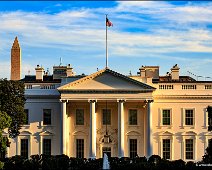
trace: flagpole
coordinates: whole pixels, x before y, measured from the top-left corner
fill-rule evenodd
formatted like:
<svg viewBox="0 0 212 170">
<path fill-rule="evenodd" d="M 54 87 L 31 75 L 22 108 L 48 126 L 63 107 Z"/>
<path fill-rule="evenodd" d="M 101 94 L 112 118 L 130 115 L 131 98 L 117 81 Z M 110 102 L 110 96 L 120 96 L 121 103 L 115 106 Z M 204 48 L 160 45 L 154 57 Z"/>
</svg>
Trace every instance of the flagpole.
<svg viewBox="0 0 212 170">
<path fill-rule="evenodd" d="M 108 67 L 108 52 L 107 39 L 107 22 L 106 24 L 107 20 L 107 15 L 109 14 L 104 14 L 106 15 L 106 19 L 105 23 L 106 27 L 106 70 Z"/>
</svg>

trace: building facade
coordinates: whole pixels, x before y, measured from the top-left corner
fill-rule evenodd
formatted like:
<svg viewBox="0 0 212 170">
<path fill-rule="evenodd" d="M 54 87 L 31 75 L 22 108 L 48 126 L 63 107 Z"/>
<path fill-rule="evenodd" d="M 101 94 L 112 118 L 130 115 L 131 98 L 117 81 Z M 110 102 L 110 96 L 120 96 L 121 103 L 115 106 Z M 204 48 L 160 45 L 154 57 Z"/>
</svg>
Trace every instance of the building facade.
<svg viewBox="0 0 212 170">
<path fill-rule="evenodd" d="M 170 160 L 182 159 L 186 161 L 196 161 L 201 160 L 212 134 L 208 129 L 208 125 L 210 121 L 207 108 L 212 105 L 212 81 L 198 81 L 188 76 L 179 76 L 180 68 L 176 65 L 172 67 L 170 73 L 165 76 L 159 76 L 159 66 L 142 66 L 139 70 L 138 74 L 134 76 L 126 76 L 107 68 L 104 69 L 87 76 L 83 75 L 74 75 L 73 69 L 70 65 L 66 66 L 53 66 L 53 76 L 46 73 L 43 68 L 37 65 L 36 69 L 36 75 L 32 76 L 25 76 L 23 80 L 25 84 L 25 93 L 26 99 L 25 110 L 28 117 L 28 122 L 22 127 L 20 135 L 14 139 L 10 139 L 11 144 L 8 149 L 7 156 L 20 155 L 28 157 L 34 154 L 65 154 L 71 157 L 100 158 L 103 157 L 103 153 L 113 157 L 123 157 L 148 156 L 155 154 Z M 8 135 L 5 131 L 4 135 Z"/>
</svg>

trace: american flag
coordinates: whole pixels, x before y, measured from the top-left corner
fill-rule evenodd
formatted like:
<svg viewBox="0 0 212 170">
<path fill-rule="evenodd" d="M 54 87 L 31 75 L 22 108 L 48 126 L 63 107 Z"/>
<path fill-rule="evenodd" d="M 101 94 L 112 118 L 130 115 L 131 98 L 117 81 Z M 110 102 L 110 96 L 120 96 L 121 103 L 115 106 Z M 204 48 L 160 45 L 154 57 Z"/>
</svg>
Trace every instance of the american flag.
<svg viewBox="0 0 212 170">
<path fill-rule="evenodd" d="M 107 17 L 106 20 L 106 26 L 111 27 L 109 26 L 113 26 L 113 24 Z"/>
</svg>

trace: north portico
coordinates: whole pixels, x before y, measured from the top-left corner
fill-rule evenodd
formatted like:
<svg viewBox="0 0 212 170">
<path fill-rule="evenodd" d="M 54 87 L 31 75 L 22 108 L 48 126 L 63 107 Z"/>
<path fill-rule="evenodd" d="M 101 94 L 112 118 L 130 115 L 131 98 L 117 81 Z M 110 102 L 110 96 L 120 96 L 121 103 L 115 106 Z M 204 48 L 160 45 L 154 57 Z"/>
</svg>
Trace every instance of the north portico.
<svg viewBox="0 0 212 170">
<path fill-rule="evenodd" d="M 113 157 L 130 157 L 130 154 L 136 154 L 139 156 L 149 156 L 152 154 L 151 115 L 151 104 L 153 101 L 153 92 L 155 88 L 106 68 L 88 76 L 79 79 L 65 84 L 59 87 L 61 106 L 61 144 L 61 153 L 65 154 L 71 157 L 75 157 L 98 158 L 103 157 L 103 152 L 106 152 Z"/>
</svg>

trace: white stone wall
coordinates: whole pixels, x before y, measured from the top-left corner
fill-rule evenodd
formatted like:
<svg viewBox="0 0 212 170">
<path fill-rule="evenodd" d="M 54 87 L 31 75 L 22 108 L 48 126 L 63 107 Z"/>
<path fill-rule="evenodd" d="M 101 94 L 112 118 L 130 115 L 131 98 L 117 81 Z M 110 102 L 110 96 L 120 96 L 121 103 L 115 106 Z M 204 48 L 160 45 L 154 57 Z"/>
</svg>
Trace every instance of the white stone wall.
<svg viewBox="0 0 212 170">
<path fill-rule="evenodd" d="M 25 109 L 29 109 L 29 123 L 28 125 L 24 125 L 20 131 L 20 135 L 16 138 L 14 139 L 10 139 L 11 143 L 9 150 L 8 156 L 20 155 L 20 140 L 24 138 L 28 138 L 30 142 L 29 147 L 29 155 L 40 154 L 42 154 L 42 138 L 50 138 L 52 141 L 52 154 L 55 155 L 60 154 L 60 119 L 61 109 L 59 99 L 28 99 L 26 100 Z M 52 125 L 43 125 L 43 109 L 51 109 L 51 116 L 52 120 L 51 121 Z"/>
<path fill-rule="evenodd" d="M 153 105 L 152 111 L 153 117 L 153 153 L 162 156 L 161 141 L 162 138 L 168 138 L 172 139 L 172 160 L 181 159 L 188 161 L 191 161 L 185 159 L 185 142 L 184 144 L 185 139 L 192 138 L 194 139 L 194 157 L 193 161 L 200 161 L 205 152 L 205 148 L 207 147 L 207 140 L 212 138 L 211 134 L 208 131 L 208 125 L 207 121 L 208 118 L 206 110 L 207 106 L 212 104 L 212 99 L 208 97 L 208 92 L 212 93 L 207 90 L 202 90 L 201 96 L 199 90 L 197 91 L 193 90 L 193 93 L 191 92 L 192 90 L 178 90 L 178 95 L 176 91 L 169 89 L 171 90 L 163 90 L 166 92 L 161 92 L 162 90 L 156 92 L 155 99 Z M 162 109 L 171 109 L 171 126 L 162 126 Z M 194 109 L 194 126 L 185 126 L 185 109 Z"/>
<path fill-rule="evenodd" d="M 206 109 L 208 105 L 212 105 L 212 89 L 205 89 L 205 84 L 196 84 L 197 89 L 182 89 L 182 84 L 178 83 L 173 83 L 174 87 L 173 89 L 159 89 L 159 84 L 149 84 L 157 88 L 157 89 L 153 94 L 154 101 L 152 105 L 152 131 L 153 153 L 162 156 L 162 145 L 161 140 L 167 138 L 171 139 L 172 145 L 171 158 L 172 160 L 181 159 L 185 160 L 185 148 L 184 143 L 185 139 L 190 138 L 194 139 L 195 143 L 195 153 L 193 162 L 201 160 L 207 146 L 207 142 L 212 136 L 212 135 L 207 129 L 207 114 Z M 117 100 L 109 100 L 114 97 L 114 94 L 95 95 L 87 94 L 70 94 L 66 93 L 61 97 L 70 99 L 76 97 L 75 101 L 68 100 L 67 109 L 67 140 L 66 144 L 67 154 L 72 157 L 76 157 L 76 138 L 83 138 L 85 141 L 85 157 L 89 158 L 89 138 L 90 116 L 90 106 L 88 102 L 88 98 L 98 98 L 96 105 L 97 125 L 97 158 L 102 157 L 102 152 L 101 148 L 104 146 L 112 146 L 112 156 L 118 156 L 118 105 Z M 60 154 L 61 140 L 61 104 L 59 100 L 60 96 L 59 92 L 55 89 L 26 89 L 26 95 L 28 98 L 26 102 L 25 108 L 29 110 L 29 119 L 30 125 L 26 125 L 21 129 L 21 133 L 19 137 L 15 139 L 10 139 L 11 145 L 9 149 L 8 156 L 12 156 L 20 153 L 20 139 L 25 138 L 30 139 L 30 154 L 42 154 L 41 138 L 52 138 L 52 155 Z M 129 139 L 133 138 L 138 140 L 138 156 L 145 156 L 147 151 L 146 144 L 146 140 L 147 136 L 146 131 L 147 124 L 146 123 L 147 109 L 144 102 L 144 98 L 148 99 L 152 98 L 149 92 L 144 94 L 135 94 L 131 101 L 127 99 L 124 105 L 124 111 L 125 115 L 124 119 L 125 131 L 125 156 L 129 156 Z M 105 108 L 105 103 L 104 98 L 107 98 L 108 102 L 108 108 L 112 109 L 111 118 L 111 125 L 107 126 L 112 139 L 112 144 L 108 145 L 104 145 L 101 140 L 105 133 L 105 126 L 102 125 L 102 109 Z M 195 119 L 194 117 L 195 122 L 194 126 L 184 126 L 184 109 L 194 109 Z M 85 125 L 81 126 L 76 126 L 75 121 L 75 116 L 76 108 L 85 108 Z M 128 109 L 138 109 L 138 125 L 134 126 L 130 126 L 128 122 Z M 171 126 L 162 126 L 161 109 L 171 109 Z M 52 109 L 52 126 L 43 126 L 43 109 Z M 120 98 L 130 98 L 130 94 L 116 94 Z M 141 98 L 140 102 L 134 99 L 140 96 Z M 171 85 L 169 83 L 165 84 L 163 85 Z"/>
</svg>

